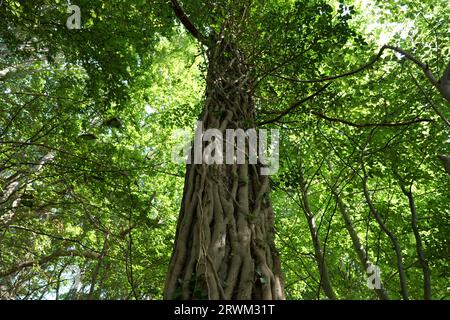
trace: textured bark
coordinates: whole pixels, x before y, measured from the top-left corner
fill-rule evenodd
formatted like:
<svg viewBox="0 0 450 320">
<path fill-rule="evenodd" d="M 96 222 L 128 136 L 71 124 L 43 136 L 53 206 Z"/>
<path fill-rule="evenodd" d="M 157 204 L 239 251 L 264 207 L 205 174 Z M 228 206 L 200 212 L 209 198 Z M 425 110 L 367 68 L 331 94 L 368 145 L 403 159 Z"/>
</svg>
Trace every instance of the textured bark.
<svg viewBox="0 0 450 320">
<path fill-rule="evenodd" d="M 184 191 L 177 228 L 175 243 L 165 287 L 164 299 L 284 299 L 284 290 L 279 259 L 274 245 L 273 212 L 269 196 L 269 177 L 260 175 L 259 166 L 250 164 L 246 160 L 246 164 L 188 164 L 186 170 Z M 219 37 L 219 41 L 212 41 L 208 52 L 209 66 L 207 78 L 206 98 L 201 118 L 205 129 L 215 128 L 224 133 L 226 129 L 245 129 L 252 128 L 255 122 L 254 102 L 250 92 L 251 84 L 251 71 L 238 50 Z"/>
</svg>

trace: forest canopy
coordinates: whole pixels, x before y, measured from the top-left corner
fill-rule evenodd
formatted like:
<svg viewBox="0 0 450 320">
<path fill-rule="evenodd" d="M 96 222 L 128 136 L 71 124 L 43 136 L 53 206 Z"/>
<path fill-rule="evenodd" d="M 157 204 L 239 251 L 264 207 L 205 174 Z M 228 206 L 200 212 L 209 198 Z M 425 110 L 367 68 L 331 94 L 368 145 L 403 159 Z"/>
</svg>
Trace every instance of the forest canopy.
<svg viewBox="0 0 450 320">
<path fill-rule="evenodd" d="M 135 299 L 278 299 L 301 300 L 336 299 L 450 299 L 450 5 L 448 0 L 362 0 L 346 1 L 324 0 L 101 0 L 0 0 L 0 299 Z M 263 154 L 244 146 L 244 163 L 204 163 L 180 163 L 173 160 L 176 146 L 193 146 L 200 120 L 205 128 L 223 133 L 232 130 L 278 133 L 276 169 L 268 175 L 261 174 Z M 200 139 L 201 147 L 217 146 L 219 139 Z M 196 148 L 186 151 L 193 160 Z M 178 133 L 187 135 L 187 144 Z M 256 136 L 260 146 L 264 136 Z"/>
</svg>

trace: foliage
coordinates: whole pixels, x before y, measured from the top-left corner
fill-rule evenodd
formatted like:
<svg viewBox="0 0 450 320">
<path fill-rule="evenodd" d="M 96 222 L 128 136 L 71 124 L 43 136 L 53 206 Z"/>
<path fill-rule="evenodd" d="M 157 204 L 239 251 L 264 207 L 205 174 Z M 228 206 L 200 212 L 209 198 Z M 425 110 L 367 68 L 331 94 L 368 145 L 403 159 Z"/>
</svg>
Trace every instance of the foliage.
<svg viewBox="0 0 450 320">
<path fill-rule="evenodd" d="M 78 0 L 83 28 L 69 31 L 66 27 L 68 1 L 55 0 L 3 0 L 0 5 L 0 294 L 22 299 L 160 299 L 172 248 L 183 185 L 184 167 L 170 162 L 173 129 L 192 128 L 202 108 L 207 63 L 203 46 L 187 33 L 174 14 L 169 2 L 161 0 L 101 1 Z M 265 128 L 281 128 L 280 170 L 271 180 L 277 239 L 289 299 L 322 299 L 326 297 L 320 288 L 321 277 L 305 210 L 305 189 L 337 299 L 376 299 L 375 292 L 367 288 L 365 270 L 361 265 L 332 190 L 342 199 L 370 261 L 380 268 L 384 286 L 392 299 L 401 299 L 396 258 L 391 241 L 374 218 L 363 190 L 365 178 L 370 200 L 400 246 L 411 299 L 423 299 L 423 271 L 418 254 L 408 197 L 401 189 L 410 190 L 416 205 L 423 253 L 431 271 L 431 290 L 434 299 L 449 299 L 450 249 L 450 180 L 437 156 L 450 154 L 449 126 L 442 120 L 450 117 L 449 101 L 442 98 L 414 62 L 395 51 L 386 51 L 378 58 L 379 46 L 389 43 L 410 52 L 440 77 L 448 64 L 450 27 L 448 1 L 369 1 L 339 2 L 322 0 L 220 1 L 182 1 L 182 7 L 199 31 L 208 37 L 226 28 L 226 34 L 246 56 L 253 71 L 258 123 Z M 375 62 L 353 74 L 334 78 L 362 66 L 376 58 Z M 295 104 L 319 90 L 319 95 Z"/>
</svg>

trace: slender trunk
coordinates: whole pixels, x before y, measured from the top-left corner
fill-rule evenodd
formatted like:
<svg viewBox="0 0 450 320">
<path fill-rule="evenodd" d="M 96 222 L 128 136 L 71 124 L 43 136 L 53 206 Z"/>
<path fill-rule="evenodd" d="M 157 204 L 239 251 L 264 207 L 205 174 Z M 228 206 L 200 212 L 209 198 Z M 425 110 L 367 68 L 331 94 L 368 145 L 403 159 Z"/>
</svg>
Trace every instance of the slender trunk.
<svg viewBox="0 0 450 320">
<path fill-rule="evenodd" d="M 260 175 L 259 166 L 250 164 L 246 160 L 245 164 L 188 164 L 186 170 L 184 190 L 178 223 L 175 242 L 164 292 L 164 299 L 284 299 L 284 289 L 279 258 L 274 245 L 273 212 L 269 195 L 269 177 Z M 223 133 L 227 129 L 251 129 L 254 124 L 254 102 L 250 92 L 251 78 L 249 69 L 239 51 L 222 39 L 218 41 L 212 41 L 208 52 L 209 64 L 205 103 L 201 118 L 205 129 L 217 128 Z M 194 159 L 193 150 L 190 159 Z"/>
<path fill-rule="evenodd" d="M 381 229 L 388 237 L 393 245 L 396 256 L 397 264 L 397 268 L 399 275 L 400 285 L 402 298 L 408 301 L 409 297 L 407 283 L 406 275 L 404 269 L 403 260 L 399 243 L 397 239 L 393 233 L 389 230 L 381 218 L 373 203 L 368 191 L 367 184 L 367 180 L 368 178 L 366 172 L 364 172 L 363 183 L 363 189 L 365 198 L 368 205 L 371 213 L 377 222 Z"/>
<path fill-rule="evenodd" d="M 339 211 L 340 211 L 345 223 L 345 226 L 349 234 L 361 265 L 363 269 L 367 274 L 367 277 L 371 275 L 369 271 L 372 264 L 369 260 L 367 253 L 358 236 L 356 231 L 353 226 L 351 219 L 345 206 L 341 198 L 335 190 L 332 190 L 334 196 L 338 205 Z M 380 279 L 380 288 L 374 288 L 375 293 L 376 293 L 380 300 L 389 300 L 389 297 Z"/>
<path fill-rule="evenodd" d="M 328 266 L 327 265 L 317 229 L 315 223 L 314 215 L 310 206 L 308 192 L 306 184 L 306 181 L 304 177 L 303 169 L 300 165 L 300 185 L 301 195 L 304 212 L 306 217 L 312 240 L 314 248 L 314 256 L 317 263 L 319 269 L 320 279 L 320 284 L 325 294 L 329 299 L 336 300 L 337 298 L 333 289 L 329 274 Z"/>
<path fill-rule="evenodd" d="M 101 253 L 98 258 L 97 264 L 91 276 L 91 280 L 89 292 L 86 299 L 91 300 L 97 297 L 97 300 L 99 296 L 95 294 L 95 290 L 99 273 L 102 267 L 103 261 L 109 249 L 109 238 L 110 236 L 108 232 L 105 232 L 104 236 L 105 236 L 103 247 Z M 97 291 L 100 292 L 100 290 Z"/>
<path fill-rule="evenodd" d="M 426 300 L 431 300 L 431 286 L 430 271 L 428 263 L 424 256 L 421 237 L 419 232 L 418 223 L 417 211 L 414 199 L 412 192 L 406 190 L 406 189 L 402 184 L 401 186 L 402 192 L 407 196 L 411 213 L 411 224 L 413 231 L 415 239 L 416 245 L 416 250 L 420 265 L 423 271 L 423 276 L 424 298 Z"/>
</svg>

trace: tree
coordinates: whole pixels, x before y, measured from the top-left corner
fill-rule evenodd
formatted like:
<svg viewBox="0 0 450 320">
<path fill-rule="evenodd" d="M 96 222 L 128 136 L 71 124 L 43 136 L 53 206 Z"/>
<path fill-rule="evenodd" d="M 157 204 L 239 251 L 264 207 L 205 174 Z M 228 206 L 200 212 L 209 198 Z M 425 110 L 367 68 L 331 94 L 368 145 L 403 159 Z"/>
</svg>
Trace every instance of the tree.
<svg viewBox="0 0 450 320">
<path fill-rule="evenodd" d="M 250 150 L 246 150 L 246 164 L 210 166 L 206 165 L 188 165 L 186 173 L 184 195 L 178 224 L 175 245 L 165 289 L 165 298 L 252 299 L 284 299 L 284 292 L 280 262 L 274 245 L 273 212 L 269 194 L 269 178 L 261 175 L 258 166 L 250 165 L 248 161 Z M 271 75 L 274 70 L 266 70 L 262 74 L 248 57 L 254 52 L 264 51 L 266 43 L 252 46 L 244 36 L 240 40 L 240 34 L 246 32 L 246 22 L 260 23 L 275 14 L 273 7 L 260 16 L 255 13 L 259 7 L 249 2 L 225 1 L 208 5 L 216 14 L 213 19 L 216 25 L 209 25 L 202 20 L 202 29 L 213 29 L 207 36 L 192 23 L 177 0 L 172 0 L 172 7 L 175 14 L 191 35 L 207 48 L 206 96 L 201 119 L 206 129 L 218 129 L 223 132 L 227 129 L 249 129 L 255 126 L 257 110 L 253 94 L 258 89 L 257 78 Z M 293 33 L 288 26 L 278 38 L 273 40 L 273 46 L 283 45 Z M 286 15 L 279 18 L 282 24 L 295 22 L 286 16 L 293 9 L 291 4 L 281 5 L 276 10 L 286 10 Z M 328 11 L 332 8 L 320 2 L 311 6 L 310 11 L 321 9 Z M 294 12 L 297 16 L 305 3 L 296 2 Z M 335 297 L 328 285 L 324 289 L 331 299 Z M 320 249 L 316 249 L 321 268 Z M 290 61 L 276 61 L 282 66 Z M 261 24 L 261 32 L 267 27 Z"/>
<path fill-rule="evenodd" d="M 411 1 L 405 6 L 393 1 L 378 2 L 307 0 L 236 1 L 163 0 L 95 1 L 79 0 L 81 28 L 67 28 L 68 4 L 58 0 L 4 0 L 0 7 L 0 297 L 11 299 L 243 299 L 448 299 L 449 203 L 447 164 L 449 149 L 448 77 L 449 23 L 441 17 L 449 13 L 448 1 Z M 261 174 L 266 165 L 249 161 L 259 157 L 248 136 L 243 163 L 179 165 L 169 160 L 176 141 L 171 136 L 173 129 L 194 127 L 197 121 L 202 121 L 205 141 L 195 134 L 190 159 L 196 159 L 196 145 L 207 151 L 225 149 L 220 137 L 229 130 L 241 129 L 248 134 L 266 129 L 279 129 L 279 172 L 269 176 Z M 232 147 L 240 147 L 233 137 Z"/>
</svg>

